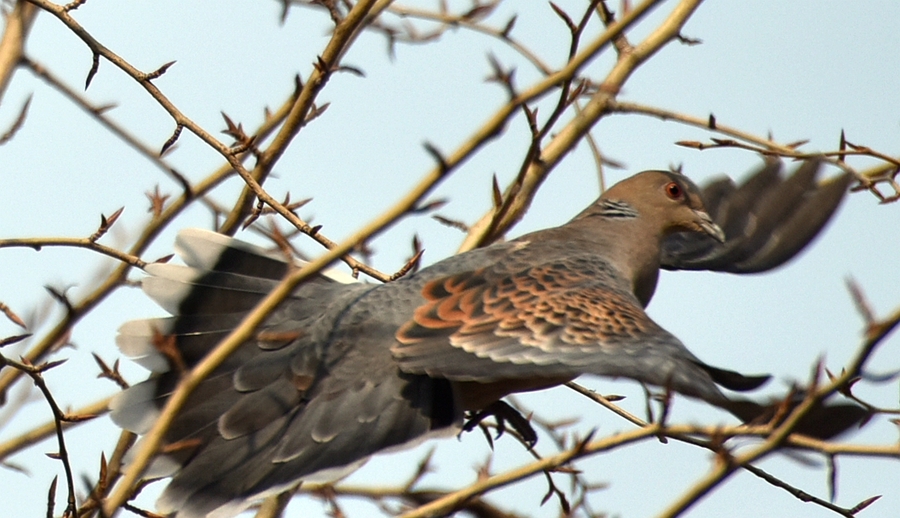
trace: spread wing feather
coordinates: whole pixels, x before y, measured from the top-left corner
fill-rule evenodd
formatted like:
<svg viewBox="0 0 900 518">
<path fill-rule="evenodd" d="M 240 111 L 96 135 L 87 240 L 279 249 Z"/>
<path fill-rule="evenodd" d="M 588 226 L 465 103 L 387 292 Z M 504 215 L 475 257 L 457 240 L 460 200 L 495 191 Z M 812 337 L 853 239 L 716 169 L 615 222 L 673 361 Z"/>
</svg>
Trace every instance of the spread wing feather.
<svg viewBox="0 0 900 518">
<path fill-rule="evenodd" d="M 754 273 L 773 269 L 788 261 L 815 238 L 839 207 L 852 179 L 851 175 L 845 174 L 821 183 L 815 181 L 822 162 L 808 159 L 787 180 L 781 176 L 781 161 L 769 160 L 743 184 L 737 188 L 728 178 L 712 182 L 703 189 L 705 204 L 712 218 L 725 232 L 726 242 L 722 244 L 705 235 L 697 233 L 678 233 L 667 237 L 663 244 L 661 266 L 667 269 L 707 270 L 737 273 Z"/>
</svg>

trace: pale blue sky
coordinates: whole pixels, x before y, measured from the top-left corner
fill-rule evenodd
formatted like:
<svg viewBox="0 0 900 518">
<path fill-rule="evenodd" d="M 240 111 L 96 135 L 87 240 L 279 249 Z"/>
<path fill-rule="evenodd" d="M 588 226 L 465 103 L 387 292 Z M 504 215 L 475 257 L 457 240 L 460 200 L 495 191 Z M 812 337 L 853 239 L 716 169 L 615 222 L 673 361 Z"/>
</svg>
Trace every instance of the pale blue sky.
<svg viewBox="0 0 900 518">
<path fill-rule="evenodd" d="M 900 39 L 896 31 L 900 2 L 779 1 L 704 3 L 687 25 L 685 35 L 703 40 L 700 46 L 671 45 L 632 76 L 619 98 L 704 117 L 713 112 L 719 122 L 786 142 L 809 138 L 808 150 L 835 150 L 842 128 L 850 141 L 897 155 L 900 135 Z M 364 35 L 344 61 L 365 70 L 366 78 L 337 74 L 318 100 L 332 103 L 325 115 L 305 129 L 279 163 L 267 187 L 275 197 L 314 198 L 299 214 L 320 224 L 328 237 L 339 241 L 390 205 L 433 164 L 420 145 L 426 141 L 449 153 L 505 99 L 501 89 L 482 80 L 490 73 L 485 56 L 491 51 L 507 64 L 516 64 L 520 85 L 536 78 L 536 72 L 497 41 L 459 29 L 428 46 L 399 46 L 392 61 L 381 36 Z M 900 305 L 896 259 L 900 250 L 900 205 L 881 206 L 867 193 L 853 194 L 821 238 L 792 264 L 773 273 L 746 277 L 681 272 L 663 275 L 649 313 L 706 362 L 747 372 L 773 372 L 768 394 L 782 392 L 787 381 L 805 378 L 818 357 L 837 370 L 854 354 L 863 327 L 843 283 L 849 275 L 858 280 L 881 316 Z M 319 12 L 297 9 L 279 26 L 280 2 L 90 1 L 73 15 L 100 41 L 144 71 L 175 59 L 178 63 L 155 83 L 188 115 L 214 133 L 222 129 L 220 110 L 251 129 L 261 120 L 264 103 L 274 107 L 292 90 L 294 73 L 305 75 L 327 40 L 328 20 Z M 14 119 L 25 96 L 34 95 L 27 122 L 13 141 L 0 148 L 4 194 L 0 212 L 0 236 L 89 236 L 102 214 L 126 206 L 121 220 L 104 243 L 124 246 L 147 219 L 145 190 L 177 191 L 178 185 L 25 70 L 18 73 L 0 107 L 0 128 Z M 693 447 L 648 443 L 578 464 L 591 480 L 611 485 L 593 498 L 594 509 L 625 517 L 652 516 L 710 468 L 710 455 Z M 760 161 L 748 151 L 697 151 L 674 146 L 676 140 L 706 140 L 707 132 L 644 117 L 616 115 L 602 120 L 592 132 L 603 151 L 628 169 L 608 172 L 610 182 L 644 169 L 680 164 L 698 182 L 721 172 L 740 177 Z M 163 314 L 135 290 L 121 290 L 75 328 L 73 348 L 59 353 L 71 361 L 46 376 L 62 404 L 80 405 L 115 391 L 112 383 L 95 379 L 91 351 L 115 359 L 114 330 L 125 320 Z M 0 253 L 0 300 L 24 315 L 48 299 L 42 286 L 70 287 L 74 299 L 90 289 L 99 258 L 84 251 L 2 249 Z M 472 223 L 489 207 L 492 174 L 504 184 L 515 176 L 527 136 L 521 119 L 509 127 L 509 134 L 442 184 L 434 196 L 450 200 L 440 214 Z M 556 170 L 513 235 L 567 221 L 599 193 L 588 146 L 581 144 Z M 835 516 L 742 473 L 689 512 L 688 517 Z M 94 102 L 119 104 L 109 115 L 158 149 L 173 131 L 174 123 L 141 89 L 108 63 L 103 62 L 86 96 Z M 873 494 L 886 495 L 861 517 L 900 516 L 900 462 L 841 459 L 838 503 L 848 507 Z M 9 460 L 30 469 L 31 477 L 0 468 L 0 502 L 17 516 L 43 516 L 46 490 L 59 465 L 42 454 L 56 447 L 47 442 Z M 52 16 L 40 15 L 27 45 L 29 54 L 77 89 L 90 67 L 90 52 Z M 425 217 L 407 219 L 374 242 L 376 266 L 391 272 L 407 257 L 413 232 L 425 241 L 427 264 L 453 254 L 462 235 Z M 501 27 L 513 12 L 520 13 L 513 36 L 535 44 L 542 58 L 554 66 L 564 62 L 567 33 L 545 2 L 511 2 L 488 20 Z M 604 434 L 630 426 L 564 388 L 522 399 L 548 417 L 581 417 L 584 431 L 595 427 Z M 435 442 L 441 473 L 427 477 L 424 485 L 461 484 L 475 477 L 471 467 L 488 453 L 479 434 Z M 106 417 L 67 434 L 76 473 L 95 476 L 100 450 L 110 453 L 117 432 Z M 192 180 L 202 178 L 222 161 L 186 132 L 167 159 Z M 556 516 L 554 504 L 538 507 L 546 485 L 538 477 L 490 496 L 505 507 L 532 516 Z M 827 497 L 825 469 L 805 467 L 782 456 L 763 461 L 762 467 L 817 496 Z M 411 473 L 422 449 L 375 460 L 352 477 L 352 482 L 380 481 L 399 466 Z M 604 393 L 628 394 L 624 407 L 641 415 L 645 401 L 633 383 L 582 377 L 583 383 Z M 11 423 L 0 408 L 0 441 L 49 417 L 45 404 L 38 399 Z M 176 229 L 209 225 L 209 216 L 198 207 L 183 216 L 145 255 L 150 259 L 169 254 Z M 728 415 L 678 398 L 673 419 L 684 422 L 732 423 Z M 847 441 L 884 444 L 896 440 L 897 428 L 881 417 Z M 885 342 L 870 367 L 884 371 L 900 368 L 900 338 Z M 501 439 L 493 466 L 496 471 L 528 461 L 517 444 Z M 897 407 L 897 383 L 860 390 L 876 404 Z M 287 516 L 320 516 L 325 511 L 317 501 L 296 501 Z M 674 4 L 669 1 L 637 28 L 633 42 L 655 25 Z M 213 194 L 227 202 L 240 184 L 232 180 Z M 612 58 L 604 57 L 589 72 L 601 79 Z M 122 365 L 131 382 L 145 376 L 139 367 Z M 556 2 L 573 14 L 584 2 Z M 0 320 L 0 336 L 19 332 Z"/>
</svg>

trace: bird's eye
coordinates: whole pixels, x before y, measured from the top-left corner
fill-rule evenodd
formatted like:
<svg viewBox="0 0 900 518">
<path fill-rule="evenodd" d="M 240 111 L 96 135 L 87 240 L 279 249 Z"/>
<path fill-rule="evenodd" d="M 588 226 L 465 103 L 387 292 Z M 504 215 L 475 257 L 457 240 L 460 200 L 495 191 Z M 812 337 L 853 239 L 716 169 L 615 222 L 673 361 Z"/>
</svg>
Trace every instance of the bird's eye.
<svg viewBox="0 0 900 518">
<path fill-rule="evenodd" d="M 674 200 L 680 200 L 683 196 L 683 191 L 681 187 L 678 183 L 674 182 L 669 182 L 665 187 L 665 191 L 668 197 Z"/>
</svg>

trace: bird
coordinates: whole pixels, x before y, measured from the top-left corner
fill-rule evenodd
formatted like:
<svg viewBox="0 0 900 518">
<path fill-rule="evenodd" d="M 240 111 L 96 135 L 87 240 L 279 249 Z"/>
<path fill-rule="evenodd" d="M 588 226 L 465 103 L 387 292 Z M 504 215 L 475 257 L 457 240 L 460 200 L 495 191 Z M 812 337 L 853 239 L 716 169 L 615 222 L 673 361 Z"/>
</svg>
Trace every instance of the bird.
<svg viewBox="0 0 900 518">
<path fill-rule="evenodd" d="M 567 223 L 453 256 L 390 283 L 359 283 L 346 274 L 326 272 L 301 285 L 270 314 L 254 335 L 197 387 L 166 433 L 165 443 L 180 446 L 156 457 L 145 477 L 172 477 L 156 504 L 159 512 L 179 518 L 231 517 L 261 498 L 305 482 L 333 482 L 359 467 L 369 456 L 460 431 L 465 413 L 494 408 L 506 395 L 556 386 L 584 374 L 631 379 L 720 406 L 746 422 L 772 417 L 772 407 L 722 392 L 753 390 L 769 380 L 767 375 L 750 376 L 704 363 L 644 312 L 655 291 L 660 269 L 752 273 L 770 270 L 792 258 L 816 236 L 840 204 L 852 178 L 845 174 L 822 183 L 816 180 L 822 161 L 809 159 L 785 178 L 779 162 L 770 159 L 740 187 L 725 178 L 700 189 L 682 173 L 646 170 L 617 183 Z M 150 377 L 118 394 L 110 405 L 113 422 L 140 435 L 151 428 L 182 372 L 199 362 L 294 267 L 284 256 L 208 230 L 185 229 L 176 237 L 176 250 L 185 264 L 148 264 L 142 290 L 173 316 L 126 322 L 116 338 L 121 352 L 151 371 Z M 827 440 L 864 419 L 865 410 L 853 404 L 821 404 L 798 426 L 798 431 Z M 177 349 L 177 361 L 160 351 L 163 340 Z"/>
</svg>

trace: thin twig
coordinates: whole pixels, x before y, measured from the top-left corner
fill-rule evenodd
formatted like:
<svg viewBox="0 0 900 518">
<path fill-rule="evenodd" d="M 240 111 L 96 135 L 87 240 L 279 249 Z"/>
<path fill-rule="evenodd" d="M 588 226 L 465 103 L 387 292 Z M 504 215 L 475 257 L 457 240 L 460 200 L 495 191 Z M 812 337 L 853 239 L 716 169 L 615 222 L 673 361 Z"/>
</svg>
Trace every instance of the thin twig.
<svg viewBox="0 0 900 518">
<path fill-rule="evenodd" d="M 609 104 L 633 72 L 660 49 L 675 38 L 686 21 L 699 5 L 700 0 L 682 0 L 672 11 L 666 20 L 661 24 L 641 43 L 635 47 L 633 52 L 623 54 L 606 77 L 601 87 L 585 105 L 555 136 L 540 152 L 541 161 L 533 162 L 522 179 L 508 189 L 517 191 L 510 209 L 502 221 L 496 222 L 492 211 L 484 215 L 476 224 L 472 225 L 466 239 L 459 249 L 464 251 L 489 243 L 503 235 L 522 217 L 537 189 L 561 160 L 603 115 L 607 115 Z M 635 7 L 609 26 L 601 36 L 590 42 L 559 71 L 520 95 L 523 103 L 531 98 L 534 89 L 551 80 L 558 84 L 573 76 L 583 64 L 656 6 L 659 2 L 648 0 Z"/>
<path fill-rule="evenodd" d="M 53 416 L 53 423 L 58 445 L 58 453 L 53 457 L 59 459 L 63 463 L 67 486 L 67 505 L 64 515 L 69 516 L 75 515 L 76 507 L 74 478 L 63 432 L 64 427 L 63 423 L 75 420 L 60 409 L 43 378 L 42 373 L 58 365 L 59 363 L 46 364 L 35 366 L 10 360 L 0 354 L 0 369 L 7 366 L 11 367 L 29 376 L 41 392 L 51 409 Z"/>
<path fill-rule="evenodd" d="M 111 257 L 129 265 L 139 268 L 144 268 L 147 263 L 138 257 L 98 243 L 88 238 L 57 238 L 49 237 L 47 238 L 18 238 L 0 239 L 0 248 L 10 248 L 17 247 L 30 248 L 40 252 L 45 247 L 60 247 L 81 248 L 89 250 Z"/>
</svg>

